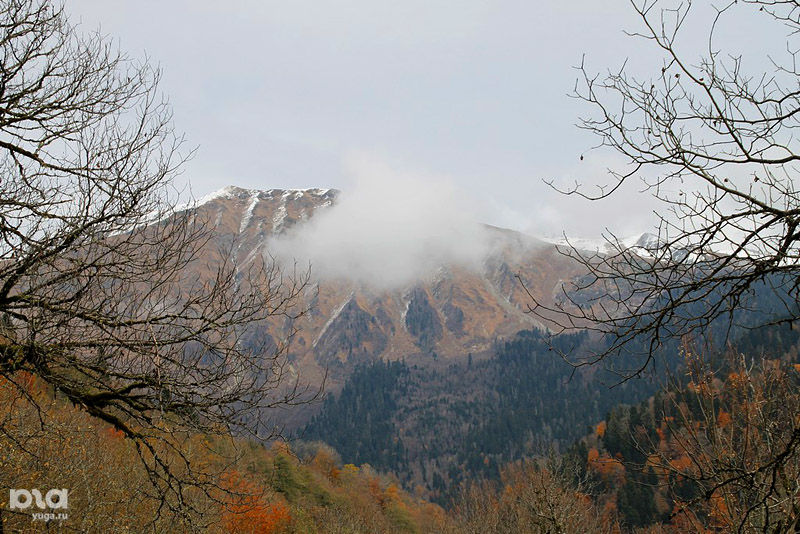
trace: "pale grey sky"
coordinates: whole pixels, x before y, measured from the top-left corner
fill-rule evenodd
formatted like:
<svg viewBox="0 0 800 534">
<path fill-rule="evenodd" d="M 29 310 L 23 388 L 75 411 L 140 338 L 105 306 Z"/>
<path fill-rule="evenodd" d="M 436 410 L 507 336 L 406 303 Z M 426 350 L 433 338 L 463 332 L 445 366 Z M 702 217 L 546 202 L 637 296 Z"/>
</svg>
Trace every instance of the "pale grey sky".
<svg viewBox="0 0 800 534">
<path fill-rule="evenodd" d="M 85 31 L 99 27 L 133 57 L 145 54 L 164 69 L 162 88 L 174 107 L 176 125 L 199 150 L 183 173 L 197 197 L 230 184 L 250 188 L 353 187 L 346 163 L 353 154 L 364 154 L 401 169 L 400 176 L 416 171 L 454 185 L 477 201 L 480 220 L 541 235 L 567 230 L 571 235 L 594 236 L 606 225 L 624 234 L 647 230 L 653 204 L 630 187 L 613 200 L 597 205 L 561 197 L 546 188 L 543 178 L 563 182 L 601 180 L 612 155 L 586 152 L 595 140 L 574 126 L 587 106 L 566 96 L 573 88 L 582 54 L 596 70 L 619 67 L 626 58 L 646 75 L 655 74 L 661 64 L 647 53 L 646 45 L 622 33 L 640 28 L 627 0 L 517 1 L 344 0 L 242 1 L 170 0 L 66 0 L 67 10 Z M 753 29 L 733 26 L 732 35 Z"/>
</svg>

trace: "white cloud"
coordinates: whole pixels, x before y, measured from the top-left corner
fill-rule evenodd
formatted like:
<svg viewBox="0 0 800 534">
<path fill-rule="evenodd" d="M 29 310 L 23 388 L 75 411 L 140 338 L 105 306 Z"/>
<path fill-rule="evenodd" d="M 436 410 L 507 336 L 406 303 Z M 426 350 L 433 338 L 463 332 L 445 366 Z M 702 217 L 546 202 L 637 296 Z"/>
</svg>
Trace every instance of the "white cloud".
<svg viewBox="0 0 800 534">
<path fill-rule="evenodd" d="M 311 220 L 273 242 L 271 249 L 278 258 L 311 263 L 315 276 L 325 279 L 346 279 L 382 288 L 400 287 L 433 274 L 441 265 L 454 265 L 478 269 L 490 248 L 485 228 L 478 223 L 474 206 L 448 177 L 398 170 L 372 156 L 361 154 L 348 158 L 347 171 L 352 184 L 342 193 L 334 206 L 326 210 L 317 212 Z"/>
</svg>

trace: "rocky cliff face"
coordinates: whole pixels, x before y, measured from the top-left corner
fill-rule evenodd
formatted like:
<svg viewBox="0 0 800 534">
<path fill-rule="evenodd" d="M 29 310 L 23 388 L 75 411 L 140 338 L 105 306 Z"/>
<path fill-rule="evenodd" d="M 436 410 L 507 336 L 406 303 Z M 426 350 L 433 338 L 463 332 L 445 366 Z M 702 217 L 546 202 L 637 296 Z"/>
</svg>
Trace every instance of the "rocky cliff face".
<svg viewBox="0 0 800 534">
<path fill-rule="evenodd" d="M 493 250 L 478 270 L 443 264 L 433 275 L 403 288 L 379 290 L 352 281 L 314 280 L 316 291 L 307 292 L 312 311 L 295 325 L 299 331 L 292 345 L 290 358 L 293 366 L 306 380 L 318 380 L 327 370 L 330 388 L 335 390 L 358 363 L 380 358 L 424 364 L 463 358 L 489 350 L 494 342 L 524 329 L 546 327 L 526 312 L 530 299 L 520 281 L 538 300 L 553 301 L 563 282 L 579 274 L 577 265 L 557 252 L 555 246 L 509 230 L 488 227 Z M 320 210 L 327 209 L 336 202 L 337 190 L 322 189 L 254 191 L 229 187 L 199 201 L 192 209 L 214 229 L 211 247 L 217 250 L 230 250 L 235 264 L 244 266 L 259 254 L 270 254 L 270 239 L 312 218 Z"/>
</svg>

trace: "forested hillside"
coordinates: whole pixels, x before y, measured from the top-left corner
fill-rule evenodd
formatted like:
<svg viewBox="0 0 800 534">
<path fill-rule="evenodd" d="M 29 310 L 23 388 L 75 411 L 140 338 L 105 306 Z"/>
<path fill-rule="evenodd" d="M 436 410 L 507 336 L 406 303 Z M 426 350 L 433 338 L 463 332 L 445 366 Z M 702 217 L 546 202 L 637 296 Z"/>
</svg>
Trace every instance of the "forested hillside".
<svg viewBox="0 0 800 534">
<path fill-rule="evenodd" d="M 593 488 L 597 506 L 605 510 L 608 517 L 616 516 L 626 529 L 662 524 L 669 526 L 668 532 L 791 532 L 800 511 L 796 496 L 800 490 L 800 462 L 796 456 L 800 434 L 797 415 L 800 411 L 800 369 L 796 332 L 785 328 L 762 328 L 746 334 L 736 346 L 722 353 L 706 353 L 686 345 L 681 352 L 687 370 L 645 402 L 630 405 L 622 404 L 611 409 L 590 435 L 576 442 L 565 455 L 566 463 L 574 467 L 573 480 Z"/>
<path fill-rule="evenodd" d="M 557 352 L 586 350 L 587 334 L 564 335 L 553 338 L 535 331 L 528 331 L 507 342 L 499 343 L 492 357 L 477 362 L 469 354 L 466 363 L 439 367 L 380 361 L 359 367 L 338 395 L 329 396 L 320 412 L 300 435 L 303 439 L 324 440 L 338 450 L 346 462 L 366 462 L 380 469 L 393 472 L 410 487 L 421 485 L 429 491 L 428 495 L 443 502 L 451 497 L 461 481 L 477 476 L 498 478 L 500 466 L 512 460 L 540 455 L 563 448 L 582 435 L 618 403 L 639 401 L 654 393 L 659 385 L 650 378 L 639 378 L 620 383 L 618 374 L 599 368 L 576 369 L 559 357 Z"/>
<path fill-rule="evenodd" d="M 141 461 L 152 457 L 107 424 L 94 420 L 35 378 L 19 375 L 16 386 L 0 378 L 0 423 L 18 439 L 5 441 L 0 453 L 0 486 L 16 488 L 66 487 L 69 492 L 64 525 L 70 525 L 68 531 L 95 532 L 149 532 L 318 533 L 368 532 L 393 534 L 434 532 L 446 528 L 446 518 L 443 509 L 407 494 L 393 477 L 382 474 L 369 467 L 342 463 L 335 451 L 323 444 L 306 444 L 296 450 L 282 442 L 263 444 L 223 435 L 189 434 L 173 435 L 161 442 L 153 435 L 163 459 L 171 464 L 179 479 L 160 478 Z M 8 509 L 8 491 L 0 497 L 0 531 L 21 533 L 49 531 L 51 523 L 31 520 L 31 512 Z M 176 502 L 169 484 L 184 484 L 184 502 Z M 157 424 L 165 437 L 174 430 L 167 419 Z"/>
</svg>

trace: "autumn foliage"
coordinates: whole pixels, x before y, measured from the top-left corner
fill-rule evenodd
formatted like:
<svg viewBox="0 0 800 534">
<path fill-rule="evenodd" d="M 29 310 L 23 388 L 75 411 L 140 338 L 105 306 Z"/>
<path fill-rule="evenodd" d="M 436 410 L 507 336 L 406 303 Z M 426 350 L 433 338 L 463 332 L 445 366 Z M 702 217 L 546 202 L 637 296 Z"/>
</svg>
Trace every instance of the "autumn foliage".
<svg viewBox="0 0 800 534">
<path fill-rule="evenodd" d="M 604 533 L 614 531 L 615 520 L 603 517 L 603 511 L 583 492 L 587 489 L 579 484 L 574 484 L 568 471 L 561 464 L 548 465 L 544 462 L 525 461 L 507 465 L 503 468 L 500 483 L 475 482 L 465 486 L 454 510 L 456 528 L 453 532 L 468 534 L 501 534 L 513 532 L 542 534 L 559 532 Z"/>
<path fill-rule="evenodd" d="M 291 515 L 287 506 L 281 501 L 276 499 L 272 502 L 255 483 L 248 480 L 237 471 L 229 471 L 222 474 L 222 485 L 226 491 L 227 502 L 223 503 L 222 524 L 228 532 L 240 534 L 269 534 L 282 532 L 287 529 L 291 521 Z"/>
<path fill-rule="evenodd" d="M 595 489 L 593 500 L 609 520 L 617 515 L 623 532 L 788 532 L 800 523 L 800 366 L 793 362 L 793 351 L 781 358 L 757 359 L 734 353 L 718 356 L 714 362 L 704 355 L 692 352 L 686 344 L 683 355 L 686 362 L 684 382 L 678 379 L 650 400 L 639 405 L 617 407 L 569 452 Z"/>
<path fill-rule="evenodd" d="M 33 377 L 22 375 L 12 384 L 6 380 L 0 381 L 0 427 L 19 437 L 15 442 L 0 432 L 0 488 L 69 488 L 69 518 L 64 524 L 65 531 L 96 532 L 196 532 L 252 534 L 352 532 L 389 533 L 443 532 L 448 520 L 442 508 L 407 494 L 393 478 L 375 472 L 368 466 L 342 465 L 335 451 L 322 444 L 297 444 L 297 450 L 285 443 L 264 444 L 200 434 L 181 436 L 178 451 L 194 470 L 197 487 L 186 492 L 190 498 L 180 510 L 162 506 L 157 480 L 150 479 L 140 460 L 135 444 L 116 430 L 80 411 Z M 8 513 L 7 492 L 0 494 L 0 519 L 4 532 L 26 533 L 41 532 L 43 524 L 32 523 L 30 515 Z"/>
</svg>

